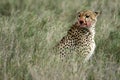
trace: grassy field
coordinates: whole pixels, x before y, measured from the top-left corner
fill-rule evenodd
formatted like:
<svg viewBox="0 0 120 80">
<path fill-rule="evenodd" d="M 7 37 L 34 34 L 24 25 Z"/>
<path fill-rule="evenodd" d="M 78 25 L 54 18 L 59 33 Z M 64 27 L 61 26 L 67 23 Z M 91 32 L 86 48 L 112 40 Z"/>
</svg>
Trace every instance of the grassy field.
<svg viewBox="0 0 120 80">
<path fill-rule="evenodd" d="M 0 0 L 0 80 L 119 80 L 120 78 L 120 0 Z M 87 9 L 98 11 L 102 11 L 102 14 L 98 17 L 98 21 L 96 25 L 96 36 L 95 34 L 96 48 L 95 53 L 92 58 L 89 62 L 83 65 L 81 65 L 81 63 L 76 64 L 77 61 L 73 60 L 74 59 L 69 60 L 66 62 L 61 62 L 56 59 L 53 52 L 51 54 L 51 50 L 54 45 L 58 43 L 63 36 L 66 35 L 67 31 L 70 27 L 75 22 L 76 18 L 76 13 L 79 11 L 86 9 L 89 10 Z"/>
</svg>

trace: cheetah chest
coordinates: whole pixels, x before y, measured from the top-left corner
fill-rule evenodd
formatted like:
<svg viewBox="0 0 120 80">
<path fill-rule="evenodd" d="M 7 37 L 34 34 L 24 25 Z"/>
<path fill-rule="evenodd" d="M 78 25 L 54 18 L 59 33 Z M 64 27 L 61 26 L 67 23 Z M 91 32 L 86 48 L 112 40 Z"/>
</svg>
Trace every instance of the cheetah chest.
<svg viewBox="0 0 120 80">
<path fill-rule="evenodd" d="M 75 52 L 81 55 L 85 55 L 84 56 L 89 58 L 93 53 L 95 48 L 94 35 L 95 34 L 92 34 L 89 30 L 85 29 L 79 29 L 81 30 L 76 29 L 73 33 L 74 34 L 70 34 L 72 37 L 73 46 L 72 44 L 73 47 Z"/>
</svg>

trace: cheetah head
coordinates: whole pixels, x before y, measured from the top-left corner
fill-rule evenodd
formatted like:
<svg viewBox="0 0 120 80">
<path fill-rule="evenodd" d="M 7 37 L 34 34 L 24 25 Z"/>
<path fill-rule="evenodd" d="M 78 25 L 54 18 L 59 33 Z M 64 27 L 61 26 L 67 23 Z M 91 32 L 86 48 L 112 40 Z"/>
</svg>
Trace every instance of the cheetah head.
<svg viewBox="0 0 120 80">
<path fill-rule="evenodd" d="M 81 28 L 82 27 L 88 28 L 94 26 L 97 20 L 97 16 L 99 15 L 99 12 L 94 12 L 89 10 L 85 10 L 85 11 L 78 12 L 77 19 L 78 19 L 77 22 L 78 20 L 78 24 Z"/>
</svg>

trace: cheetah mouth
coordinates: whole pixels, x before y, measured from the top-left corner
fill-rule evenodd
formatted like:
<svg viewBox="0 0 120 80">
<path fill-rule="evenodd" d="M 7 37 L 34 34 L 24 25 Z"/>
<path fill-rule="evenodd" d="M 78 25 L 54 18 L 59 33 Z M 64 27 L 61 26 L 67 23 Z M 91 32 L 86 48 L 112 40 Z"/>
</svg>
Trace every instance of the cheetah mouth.
<svg viewBox="0 0 120 80">
<path fill-rule="evenodd" d="M 91 25 L 91 23 L 90 22 L 86 22 L 81 24 L 79 23 L 80 28 L 81 27 L 90 27 Z"/>
<path fill-rule="evenodd" d="M 88 23 L 83 23 L 85 24 L 81 24 L 78 26 L 83 27 L 90 27 L 86 24 Z"/>
</svg>

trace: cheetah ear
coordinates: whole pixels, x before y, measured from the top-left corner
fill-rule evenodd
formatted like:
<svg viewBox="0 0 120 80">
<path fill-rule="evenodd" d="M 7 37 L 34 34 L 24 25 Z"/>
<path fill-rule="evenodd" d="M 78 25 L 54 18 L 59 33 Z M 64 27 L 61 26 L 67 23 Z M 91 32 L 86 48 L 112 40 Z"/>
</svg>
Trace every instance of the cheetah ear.
<svg viewBox="0 0 120 80">
<path fill-rule="evenodd" d="M 79 12 L 76 13 L 79 14 L 80 14 L 80 10 Z"/>
<path fill-rule="evenodd" d="M 79 15 L 80 14 L 80 10 L 79 13 L 78 11 L 76 15 Z"/>
<path fill-rule="evenodd" d="M 96 16 L 98 16 L 103 12 L 99 11 L 96 11 L 94 12 Z"/>
</svg>

